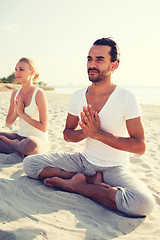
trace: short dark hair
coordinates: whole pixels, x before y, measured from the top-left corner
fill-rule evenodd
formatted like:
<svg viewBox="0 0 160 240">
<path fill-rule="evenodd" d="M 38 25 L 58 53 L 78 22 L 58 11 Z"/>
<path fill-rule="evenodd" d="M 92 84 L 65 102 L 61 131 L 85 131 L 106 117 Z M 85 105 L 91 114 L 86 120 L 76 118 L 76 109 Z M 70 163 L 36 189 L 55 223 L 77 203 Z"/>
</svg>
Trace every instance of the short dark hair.
<svg viewBox="0 0 160 240">
<path fill-rule="evenodd" d="M 110 55 L 111 57 L 111 62 L 117 61 L 119 66 L 120 61 L 120 54 L 118 46 L 116 42 L 110 38 L 102 38 L 97 40 L 92 44 L 94 45 L 109 46 L 111 47 Z"/>
</svg>

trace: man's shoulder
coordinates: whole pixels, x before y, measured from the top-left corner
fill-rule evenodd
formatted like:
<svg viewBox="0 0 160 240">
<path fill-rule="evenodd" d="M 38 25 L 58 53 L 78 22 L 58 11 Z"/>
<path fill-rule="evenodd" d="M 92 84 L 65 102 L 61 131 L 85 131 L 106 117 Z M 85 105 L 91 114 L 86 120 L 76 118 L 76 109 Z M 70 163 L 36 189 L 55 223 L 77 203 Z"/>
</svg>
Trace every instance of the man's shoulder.
<svg viewBox="0 0 160 240">
<path fill-rule="evenodd" d="M 118 87 L 117 90 L 118 94 L 117 95 L 117 101 L 118 99 L 117 103 L 118 102 L 125 106 L 130 106 L 130 107 L 134 105 L 135 107 L 135 105 L 139 105 L 139 102 L 136 95 L 130 90 L 127 89 L 123 87 Z"/>
<path fill-rule="evenodd" d="M 133 97 L 134 93 L 133 95 L 132 91 L 129 90 L 124 87 L 117 86 L 117 91 L 119 94 L 126 95 L 132 95 Z"/>
</svg>

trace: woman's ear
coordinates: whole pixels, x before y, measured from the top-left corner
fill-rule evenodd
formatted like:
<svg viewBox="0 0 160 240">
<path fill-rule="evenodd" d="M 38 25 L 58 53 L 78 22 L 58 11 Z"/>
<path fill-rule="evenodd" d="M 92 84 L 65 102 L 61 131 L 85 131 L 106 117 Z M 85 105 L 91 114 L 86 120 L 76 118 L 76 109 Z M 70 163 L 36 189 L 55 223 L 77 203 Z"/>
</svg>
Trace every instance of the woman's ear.
<svg viewBox="0 0 160 240">
<path fill-rule="evenodd" d="M 34 76 L 35 74 L 35 70 L 33 68 L 31 71 L 31 75 Z"/>
</svg>

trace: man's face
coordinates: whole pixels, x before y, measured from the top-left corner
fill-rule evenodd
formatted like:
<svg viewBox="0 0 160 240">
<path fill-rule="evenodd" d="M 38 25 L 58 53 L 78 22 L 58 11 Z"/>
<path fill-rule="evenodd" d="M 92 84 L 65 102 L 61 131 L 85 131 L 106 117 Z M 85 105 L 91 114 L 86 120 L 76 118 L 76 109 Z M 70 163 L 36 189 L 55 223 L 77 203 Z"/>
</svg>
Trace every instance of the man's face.
<svg viewBox="0 0 160 240">
<path fill-rule="evenodd" d="M 90 50 L 87 59 L 88 57 L 87 67 L 89 79 L 92 82 L 98 82 L 107 78 L 111 73 L 113 71 L 112 68 L 113 63 L 111 61 L 111 57 L 109 53 L 111 49 L 111 47 L 109 46 L 93 45 Z"/>
</svg>

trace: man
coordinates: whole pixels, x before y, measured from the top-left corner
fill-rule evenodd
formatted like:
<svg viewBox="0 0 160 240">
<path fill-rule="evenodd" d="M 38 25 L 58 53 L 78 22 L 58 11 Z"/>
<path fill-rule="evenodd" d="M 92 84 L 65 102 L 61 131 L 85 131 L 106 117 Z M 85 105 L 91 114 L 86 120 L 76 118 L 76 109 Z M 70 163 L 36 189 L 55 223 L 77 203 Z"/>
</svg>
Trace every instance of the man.
<svg viewBox="0 0 160 240">
<path fill-rule="evenodd" d="M 29 156 L 24 159 L 24 170 L 28 176 L 37 179 L 44 179 L 44 184 L 48 186 L 83 195 L 105 206 L 125 213 L 132 216 L 144 216 L 148 214 L 152 211 L 154 204 L 154 199 L 144 184 L 129 172 L 128 168 L 129 160 L 129 152 L 140 154 L 145 153 L 145 141 L 144 130 L 142 125 L 140 108 L 133 94 L 115 85 L 110 78 L 112 74 L 119 64 L 119 53 L 117 45 L 111 38 L 103 38 L 96 41 L 91 48 L 88 55 L 88 61 L 87 65 L 89 78 L 91 85 L 74 93 L 71 99 L 69 110 L 64 131 L 64 139 L 69 142 L 77 142 L 86 139 L 85 149 L 83 153 L 67 154 L 62 154 L 52 153 L 44 155 Z M 77 129 L 78 124 L 81 129 Z"/>
</svg>

